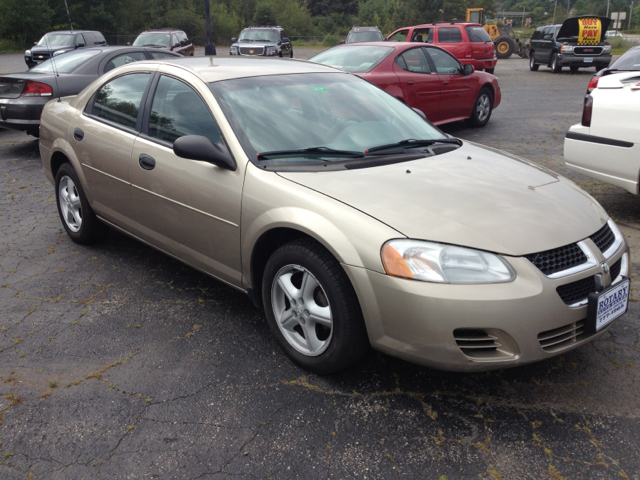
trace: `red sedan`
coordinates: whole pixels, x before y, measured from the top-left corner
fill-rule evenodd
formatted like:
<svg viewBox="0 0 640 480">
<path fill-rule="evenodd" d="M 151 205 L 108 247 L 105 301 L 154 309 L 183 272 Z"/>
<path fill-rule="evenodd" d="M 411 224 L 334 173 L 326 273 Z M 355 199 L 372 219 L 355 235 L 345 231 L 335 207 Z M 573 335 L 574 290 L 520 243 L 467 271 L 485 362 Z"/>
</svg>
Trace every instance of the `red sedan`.
<svg viewBox="0 0 640 480">
<path fill-rule="evenodd" d="M 339 68 L 352 73 L 376 85 L 410 106 L 423 112 L 429 121 L 437 125 L 465 119 L 473 126 L 482 127 L 488 122 L 492 112 L 501 102 L 501 94 L 497 78 L 489 73 L 477 71 L 470 65 L 463 65 L 447 51 L 435 46 L 416 43 L 398 42 L 373 42 L 339 45 L 314 56 L 311 61 Z"/>
</svg>

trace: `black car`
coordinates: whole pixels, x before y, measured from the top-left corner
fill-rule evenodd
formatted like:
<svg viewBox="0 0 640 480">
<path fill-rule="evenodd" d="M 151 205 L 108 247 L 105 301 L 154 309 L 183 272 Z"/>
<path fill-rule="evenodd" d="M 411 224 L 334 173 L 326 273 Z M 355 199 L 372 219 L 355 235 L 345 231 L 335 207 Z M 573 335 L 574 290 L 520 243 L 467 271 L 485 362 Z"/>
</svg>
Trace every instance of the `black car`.
<svg viewBox="0 0 640 480">
<path fill-rule="evenodd" d="M 292 44 L 286 36 L 284 29 L 279 26 L 251 26 L 243 30 L 238 38 L 231 38 L 230 55 L 257 56 L 266 56 L 293 57 L 293 53 Z"/>
<path fill-rule="evenodd" d="M 54 56 L 77 49 L 77 48 L 99 46 L 107 46 L 107 43 L 103 35 L 97 31 L 90 31 L 81 30 L 77 31 L 60 31 L 50 32 L 44 35 L 39 41 L 34 43 L 34 47 L 25 51 L 25 61 L 28 67 L 31 68 Z"/>
<path fill-rule="evenodd" d="M 600 77 L 612 74 L 624 72 L 631 72 L 638 71 L 640 77 L 640 45 L 632 47 L 607 68 L 598 71 L 592 78 L 588 86 L 587 93 L 590 93 L 593 89 L 597 87 L 598 83 Z"/>
<path fill-rule="evenodd" d="M 24 73 L 8 74 L 0 76 L 0 127 L 22 130 L 38 138 L 41 112 L 45 104 L 53 98 L 76 95 L 102 74 L 127 63 L 143 60 L 170 57 L 179 57 L 180 55 L 167 50 L 152 48 L 107 46 L 80 49 L 54 57 Z"/>
<path fill-rule="evenodd" d="M 530 71 L 537 71 L 540 65 L 546 65 L 555 73 L 559 73 L 564 66 L 568 66 L 572 72 L 576 72 L 580 68 L 594 67 L 598 71 L 609 66 L 612 58 L 611 45 L 605 42 L 605 34 L 610 22 L 610 18 L 591 16 L 587 17 L 574 17 L 566 19 L 561 25 L 547 25 L 538 27 L 531 37 L 530 46 Z M 594 22 L 592 31 L 595 35 L 587 39 L 580 45 L 579 38 L 581 30 L 580 21 Z"/>
<path fill-rule="evenodd" d="M 139 34 L 135 41 L 133 42 L 133 46 L 144 47 L 152 47 L 165 48 L 185 56 L 194 56 L 195 48 L 193 44 L 184 31 L 168 28 L 158 29 L 147 30 Z"/>
<path fill-rule="evenodd" d="M 377 26 L 353 26 L 347 37 L 346 42 L 340 42 L 343 43 L 352 43 L 371 42 L 384 41 L 384 38 L 381 32 Z"/>
</svg>

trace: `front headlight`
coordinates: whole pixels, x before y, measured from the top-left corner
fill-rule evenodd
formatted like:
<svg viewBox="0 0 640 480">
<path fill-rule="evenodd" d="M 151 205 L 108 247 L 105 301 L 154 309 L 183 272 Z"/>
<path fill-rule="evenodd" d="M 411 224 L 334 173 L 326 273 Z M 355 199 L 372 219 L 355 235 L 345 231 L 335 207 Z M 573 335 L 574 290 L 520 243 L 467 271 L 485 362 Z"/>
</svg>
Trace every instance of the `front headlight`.
<svg viewBox="0 0 640 480">
<path fill-rule="evenodd" d="M 276 54 L 276 47 L 274 46 L 267 46 L 266 49 L 266 55 L 267 55 L 271 56 Z"/>
<path fill-rule="evenodd" d="M 25 52 L 25 56 L 30 56 L 32 55 L 31 50 L 26 50 Z"/>
<path fill-rule="evenodd" d="M 66 50 L 60 50 L 58 51 L 57 51 L 53 53 L 53 57 L 63 54 L 67 52 Z"/>
<path fill-rule="evenodd" d="M 515 280 L 515 273 L 508 263 L 499 256 L 491 253 L 468 248 L 417 240 L 399 239 L 389 241 L 383 246 L 381 254 L 383 266 L 388 275 L 404 278 L 432 282 L 458 284 L 481 284 L 509 282 Z"/>
<path fill-rule="evenodd" d="M 564 53 L 573 53 L 574 51 L 574 46 L 572 45 L 565 45 L 561 46 L 561 52 Z"/>
<path fill-rule="evenodd" d="M 230 55 L 238 55 L 238 47 L 236 46 L 231 46 L 230 49 Z"/>
<path fill-rule="evenodd" d="M 603 49 L 603 52 L 606 53 L 610 53 L 611 51 L 611 45 L 605 45 Z"/>
</svg>

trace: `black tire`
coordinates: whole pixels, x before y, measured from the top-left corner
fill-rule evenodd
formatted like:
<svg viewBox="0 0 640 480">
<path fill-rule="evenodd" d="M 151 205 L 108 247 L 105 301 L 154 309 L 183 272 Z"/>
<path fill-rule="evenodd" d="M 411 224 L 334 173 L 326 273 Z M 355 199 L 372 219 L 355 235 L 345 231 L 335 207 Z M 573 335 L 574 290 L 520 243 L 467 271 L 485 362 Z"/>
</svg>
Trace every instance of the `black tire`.
<svg viewBox="0 0 640 480">
<path fill-rule="evenodd" d="M 563 67 L 559 64 L 558 60 L 558 56 L 555 52 L 552 56 L 551 60 L 550 67 L 553 73 L 560 73 Z"/>
<path fill-rule="evenodd" d="M 340 264 L 323 246 L 311 239 L 300 239 L 284 245 L 275 251 L 266 264 L 262 285 L 263 304 L 270 328 L 280 346 L 288 356 L 305 369 L 318 374 L 329 374 L 343 369 L 357 362 L 369 348 L 367 333 L 359 303 L 350 281 Z M 308 308 L 328 308 L 331 316 L 331 326 L 327 327 L 311 321 Z M 296 296 L 285 292 L 284 285 L 277 280 L 286 278 L 301 297 L 308 296 L 308 301 L 299 302 L 288 300 Z M 322 347 L 311 352 L 312 340 L 306 340 L 310 327 L 315 342 L 322 342 Z M 306 275 L 308 285 L 312 285 L 313 293 L 303 293 L 302 282 Z M 290 326 L 281 326 L 276 318 L 276 306 L 279 312 L 279 318 Z M 303 352 L 305 348 L 302 342 L 307 342 L 307 353 Z"/>
<path fill-rule="evenodd" d="M 471 117 L 466 120 L 469 125 L 475 127 L 481 127 L 485 126 L 491 117 L 493 106 L 493 96 L 491 91 L 488 87 L 483 87 L 478 94 L 473 106 Z M 488 112 L 486 109 L 488 106 Z"/>
<path fill-rule="evenodd" d="M 95 242 L 105 237 L 108 232 L 108 226 L 101 222 L 95 215 L 89 204 L 78 177 L 74 169 L 70 163 L 64 163 L 59 169 L 56 176 L 55 187 L 55 193 L 58 210 L 62 224 L 70 238 L 76 243 L 81 244 L 87 244 Z M 75 216 L 69 209 L 71 204 L 79 206 Z M 63 196 L 63 191 L 67 191 L 66 201 Z"/>
<path fill-rule="evenodd" d="M 595 71 L 598 72 L 604 69 L 605 68 L 607 67 L 601 66 L 595 66 Z"/>
<path fill-rule="evenodd" d="M 499 59 L 506 59 L 510 57 L 514 53 L 516 49 L 515 42 L 511 37 L 503 35 L 495 39 L 494 43 L 496 52 L 496 57 Z"/>
<path fill-rule="evenodd" d="M 293 56 L 293 50 L 291 49 L 289 56 L 289 58 L 293 58 L 294 54 Z"/>
<path fill-rule="evenodd" d="M 534 54 L 532 53 L 530 54 L 530 58 L 529 65 L 530 71 L 538 71 L 539 67 L 539 66 L 535 61 Z"/>
<path fill-rule="evenodd" d="M 34 138 L 39 138 L 39 126 L 37 127 L 27 129 L 26 133 L 31 136 L 36 137 Z"/>
<path fill-rule="evenodd" d="M 282 58 L 283 56 L 282 51 L 279 52 L 279 57 Z"/>
<path fill-rule="evenodd" d="M 490 74 L 494 74 L 495 68 L 485 68 L 484 71 Z"/>
<path fill-rule="evenodd" d="M 570 67 L 570 72 L 573 73 L 574 73 L 578 72 L 579 68 L 578 66 L 570 66 L 569 69 Z"/>
</svg>

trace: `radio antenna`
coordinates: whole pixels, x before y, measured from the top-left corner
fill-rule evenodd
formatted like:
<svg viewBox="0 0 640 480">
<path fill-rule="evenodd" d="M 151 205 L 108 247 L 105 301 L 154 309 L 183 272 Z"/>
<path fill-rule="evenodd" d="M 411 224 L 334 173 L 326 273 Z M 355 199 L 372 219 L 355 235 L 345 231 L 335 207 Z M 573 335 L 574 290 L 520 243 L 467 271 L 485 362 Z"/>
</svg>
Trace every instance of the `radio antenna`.
<svg viewBox="0 0 640 480">
<path fill-rule="evenodd" d="M 64 0 L 64 1 L 66 8 L 67 13 L 71 28 L 72 33 L 73 31 L 73 24 L 71 20 L 69 9 L 68 5 L 67 0 Z"/>
<path fill-rule="evenodd" d="M 61 99 L 61 93 L 58 82 L 58 78 L 59 74 L 56 67 L 55 62 L 54 51 L 53 53 L 52 47 L 49 41 L 48 32 L 44 37 L 46 45 L 51 53 L 50 61 L 52 66 L 52 70 L 54 74 L 54 79 L 56 84 L 56 88 L 58 96 L 58 103 Z"/>
</svg>

